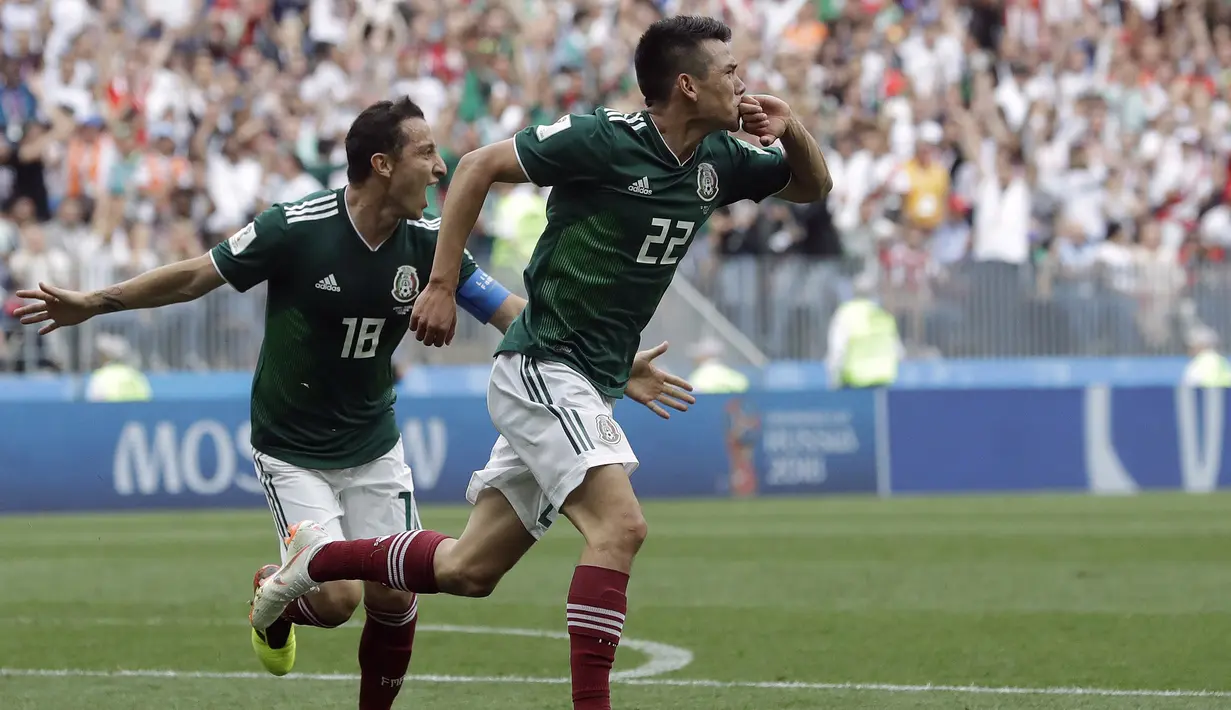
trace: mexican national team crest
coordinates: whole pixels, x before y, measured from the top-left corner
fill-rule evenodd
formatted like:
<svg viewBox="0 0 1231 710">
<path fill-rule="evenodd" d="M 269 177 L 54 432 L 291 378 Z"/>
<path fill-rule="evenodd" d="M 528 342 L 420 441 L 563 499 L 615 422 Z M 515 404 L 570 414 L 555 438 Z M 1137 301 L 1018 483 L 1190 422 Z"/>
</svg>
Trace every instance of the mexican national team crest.
<svg viewBox="0 0 1231 710">
<path fill-rule="evenodd" d="M 394 280 L 392 292 L 393 299 L 401 303 L 411 303 L 419 292 L 419 282 L 416 269 L 408 264 L 398 267 Z"/>
<path fill-rule="evenodd" d="M 717 171 L 711 163 L 703 162 L 697 167 L 697 193 L 700 198 L 708 202 L 713 200 L 717 197 L 719 189 Z"/>
<path fill-rule="evenodd" d="M 619 428 L 609 416 L 604 414 L 599 414 L 596 419 L 597 427 L 600 439 L 609 444 L 617 444 L 621 439 L 621 434 Z"/>
</svg>

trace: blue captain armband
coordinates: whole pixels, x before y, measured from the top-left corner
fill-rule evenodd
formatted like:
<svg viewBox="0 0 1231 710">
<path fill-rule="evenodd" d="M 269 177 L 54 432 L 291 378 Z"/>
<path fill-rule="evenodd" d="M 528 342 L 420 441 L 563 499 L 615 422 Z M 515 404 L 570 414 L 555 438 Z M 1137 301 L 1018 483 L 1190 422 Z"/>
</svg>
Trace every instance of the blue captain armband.
<svg viewBox="0 0 1231 710">
<path fill-rule="evenodd" d="M 456 302 L 478 320 L 484 323 L 488 323 L 510 293 L 505 287 L 480 268 L 476 268 L 474 272 L 461 284 L 456 293 Z"/>
</svg>

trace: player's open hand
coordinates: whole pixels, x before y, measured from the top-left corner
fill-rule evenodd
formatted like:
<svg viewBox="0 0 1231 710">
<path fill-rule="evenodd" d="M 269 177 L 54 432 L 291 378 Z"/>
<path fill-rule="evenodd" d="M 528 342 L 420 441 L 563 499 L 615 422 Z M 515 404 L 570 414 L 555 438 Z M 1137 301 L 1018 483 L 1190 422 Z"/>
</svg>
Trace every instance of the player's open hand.
<svg viewBox="0 0 1231 710">
<path fill-rule="evenodd" d="M 22 324 L 46 323 L 38 331 L 40 335 L 48 334 L 61 327 L 77 325 L 95 315 L 95 310 L 90 306 L 88 294 L 60 288 L 41 282 L 37 289 L 18 289 L 15 294 L 18 298 L 35 301 L 18 307 L 14 312 Z"/>
<path fill-rule="evenodd" d="M 743 131 L 758 138 L 762 146 L 770 146 L 785 133 L 789 121 L 793 116 L 791 108 L 785 101 L 771 95 L 746 95 L 740 98 L 739 110 Z"/>
<path fill-rule="evenodd" d="M 445 285 L 430 281 L 419 295 L 413 307 L 409 328 L 414 332 L 417 340 L 428 346 L 440 347 L 450 344 L 454 336 L 456 328 L 456 304 L 454 298 L 454 289 Z"/>
<path fill-rule="evenodd" d="M 643 404 L 660 417 L 669 419 L 670 415 L 663 405 L 679 411 L 687 411 L 690 405 L 695 404 L 695 397 L 689 393 L 693 389 L 691 384 L 682 378 L 670 374 L 658 368 L 653 364 L 653 360 L 668 350 L 668 342 L 663 342 L 654 348 L 638 352 L 634 359 L 625 393 L 631 399 Z"/>
</svg>

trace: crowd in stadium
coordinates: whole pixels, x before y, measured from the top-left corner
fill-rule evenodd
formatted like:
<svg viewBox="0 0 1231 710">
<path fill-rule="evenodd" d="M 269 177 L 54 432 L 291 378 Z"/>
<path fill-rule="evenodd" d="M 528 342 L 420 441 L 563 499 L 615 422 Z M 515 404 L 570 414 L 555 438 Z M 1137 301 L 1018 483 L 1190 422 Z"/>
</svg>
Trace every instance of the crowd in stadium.
<svg viewBox="0 0 1231 710">
<path fill-rule="evenodd" d="M 345 182 L 342 138 L 351 119 L 369 102 L 405 93 L 423 107 L 450 168 L 466 152 L 535 123 L 604 105 L 626 112 L 643 108 L 631 70 L 631 48 L 644 27 L 664 12 L 721 16 L 736 29 L 734 49 L 750 92 L 781 95 L 822 139 L 836 187 L 825 204 L 742 203 L 714 214 L 683 272 L 771 356 L 822 357 L 826 318 L 852 293 L 874 291 L 896 316 L 912 354 L 1152 353 L 1180 351 L 1186 330 L 1202 323 L 1231 336 L 1231 272 L 1221 268 L 1231 233 L 1228 163 L 1231 146 L 1231 4 L 1188 0 L 862 0 L 469 0 L 6 0 L 0 8 L 0 304 L 0 363 L 16 361 L 22 330 L 11 318 L 13 289 L 46 281 L 87 291 L 201 251 L 240 228 L 264 206 Z M 251 312 L 204 302 L 156 312 L 107 316 L 151 367 L 221 367 L 236 365 L 207 344 L 220 327 L 258 338 Z M 470 247 L 478 259 L 513 268 L 526 255 L 514 246 L 540 227 L 543 195 L 526 185 L 494 193 Z M 88 366 L 70 344 L 49 338 L 36 359 L 44 367 Z"/>
</svg>

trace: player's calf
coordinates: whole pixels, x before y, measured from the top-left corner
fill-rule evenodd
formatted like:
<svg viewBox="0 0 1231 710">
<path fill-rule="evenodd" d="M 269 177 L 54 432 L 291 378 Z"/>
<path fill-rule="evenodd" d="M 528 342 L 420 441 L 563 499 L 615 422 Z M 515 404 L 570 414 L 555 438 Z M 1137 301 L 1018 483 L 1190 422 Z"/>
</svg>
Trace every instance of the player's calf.
<svg viewBox="0 0 1231 710">
<path fill-rule="evenodd" d="M 319 590 L 302 597 L 288 607 L 284 616 L 288 614 L 295 615 L 295 624 L 315 626 L 323 628 L 333 628 L 344 624 L 351 618 L 363 599 L 363 586 L 357 581 L 333 581 L 321 584 Z"/>
<path fill-rule="evenodd" d="M 500 491 L 489 488 L 478 493 L 465 529 L 457 540 L 447 540 L 440 545 L 435 557 L 435 572 L 440 591 L 459 596 L 485 597 L 490 595 L 503 577 L 525 554 L 535 544 L 535 539 L 526 529 L 514 508 Z"/>
<path fill-rule="evenodd" d="M 501 578 L 519 561 L 535 542 L 504 495 L 497 490 L 487 489 L 479 495 L 463 533 L 456 539 L 431 531 L 409 531 L 386 537 L 351 541 L 328 542 L 315 551 L 307 566 L 308 575 L 317 583 L 333 579 L 358 579 L 386 585 L 391 588 L 423 594 L 444 593 L 458 596 L 481 597 L 490 595 Z"/>
<path fill-rule="evenodd" d="M 560 510 L 584 536 L 586 545 L 574 574 L 567 599 L 566 618 L 570 640 L 572 689 L 575 710 L 611 710 L 609 680 L 627 613 L 626 593 L 633 560 L 647 536 L 647 526 L 623 465 L 607 465 L 591 469 L 582 484 L 569 495 Z"/>
<path fill-rule="evenodd" d="M 359 710 L 389 710 L 402 686 L 411 658 L 417 620 L 417 596 L 412 593 L 398 591 L 379 584 L 369 582 L 364 585 L 364 599 L 366 618 L 359 646 L 358 657 L 361 672 Z"/>
</svg>

